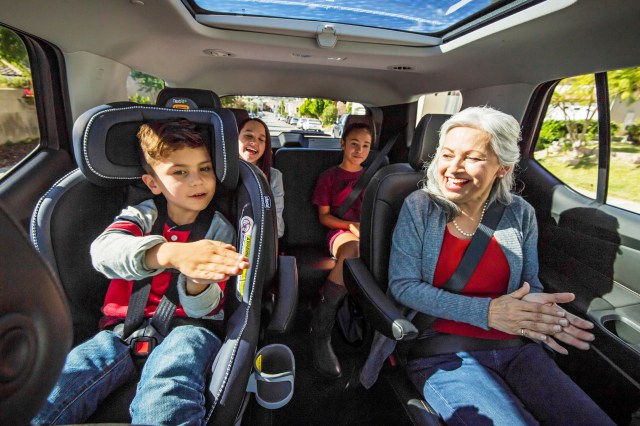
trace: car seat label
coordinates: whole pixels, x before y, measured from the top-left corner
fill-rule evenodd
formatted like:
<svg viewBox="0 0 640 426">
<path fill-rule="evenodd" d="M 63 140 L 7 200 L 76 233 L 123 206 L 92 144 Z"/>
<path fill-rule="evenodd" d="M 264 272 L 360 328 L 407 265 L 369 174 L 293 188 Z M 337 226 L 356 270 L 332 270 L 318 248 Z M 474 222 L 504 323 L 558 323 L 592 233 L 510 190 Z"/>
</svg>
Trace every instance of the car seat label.
<svg viewBox="0 0 640 426">
<path fill-rule="evenodd" d="M 263 203 L 265 209 L 271 209 L 271 197 L 267 196 L 264 196 L 263 199 L 264 202 Z"/>
<path fill-rule="evenodd" d="M 242 301 L 245 293 L 245 286 L 247 279 L 250 275 L 253 266 L 252 257 L 251 257 L 253 249 L 252 242 L 255 232 L 254 220 L 248 216 L 243 216 L 240 220 L 241 239 L 240 244 L 240 252 L 250 260 L 251 266 L 247 269 L 243 270 L 238 280 L 238 284 L 236 290 L 236 296 L 239 301 Z"/>
</svg>

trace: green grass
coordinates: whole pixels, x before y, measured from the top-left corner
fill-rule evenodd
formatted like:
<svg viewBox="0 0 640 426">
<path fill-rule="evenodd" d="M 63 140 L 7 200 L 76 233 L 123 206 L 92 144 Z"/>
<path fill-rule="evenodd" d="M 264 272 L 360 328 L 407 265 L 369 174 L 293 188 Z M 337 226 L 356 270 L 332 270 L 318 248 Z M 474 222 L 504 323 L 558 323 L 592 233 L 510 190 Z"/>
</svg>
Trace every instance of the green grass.
<svg viewBox="0 0 640 426">
<path fill-rule="evenodd" d="M 561 156 L 553 156 L 541 159 L 537 154 L 536 159 L 549 171 L 569 186 L 595 193 L 597 180 L 597 160 L 595 155 L 581 158 L 579 164 L 572 166 L 563 162 Z M 640 203 L 640 166 L 632 164 L 628 161 L 613 158 L 611 163 L 608 192 L 609 196 Z M 627 143 L 619 143 L 613 142 L 612 147 L 613 152 L 640 154 L 640 146 L 633 146 Z M 597 146 L 589 144 L 589 149 Z"/>
</svg>

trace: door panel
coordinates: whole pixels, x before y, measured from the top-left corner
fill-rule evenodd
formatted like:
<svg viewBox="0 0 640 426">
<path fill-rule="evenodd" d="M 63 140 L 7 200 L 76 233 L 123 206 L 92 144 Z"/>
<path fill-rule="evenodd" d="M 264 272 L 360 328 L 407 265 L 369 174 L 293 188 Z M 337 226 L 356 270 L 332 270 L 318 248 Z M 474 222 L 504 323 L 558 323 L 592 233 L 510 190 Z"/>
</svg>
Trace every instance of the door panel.
<svg viewBox="0 0 640 426">
<path fill-rule="evenodd" d="M 589 351 L 582 353 L 573 349 L 567 357 L 556 356 L 558 363 L 580 385 L 619 423 L 628 424 L 631 416 L 640 406 L 640 249 L 640 215 L 601 204 L 570 189 L 532 159 L 523 161 L 521 178 L 524 183 L 523 195 L 536 209 L 539 231 L 540 278 L 547 292 L 574 292 L 577 299 L 567 307 L 571 311 L 594 322 L 596 339 Z"/>
</svg>

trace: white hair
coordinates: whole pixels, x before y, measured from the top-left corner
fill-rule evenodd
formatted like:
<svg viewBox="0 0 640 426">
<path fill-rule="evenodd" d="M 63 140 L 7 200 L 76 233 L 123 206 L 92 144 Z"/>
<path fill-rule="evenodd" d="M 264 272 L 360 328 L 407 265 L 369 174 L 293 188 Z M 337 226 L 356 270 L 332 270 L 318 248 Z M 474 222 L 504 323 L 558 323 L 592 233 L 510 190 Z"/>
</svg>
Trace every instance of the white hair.
<svg viewBox="0 0 640 426">
<path fill-rule="evenodd" d="M 489 146 L 496 155 L 501 166 L 505 167 L 506 173 L 504 177 L 495 179 L 488 201 L 489 205 L 495 200 L 505 204 L 510 204 L 512 200 L 511 190 L 514 184 L 514 170 L 520 158 L 519 146 L 520 136 L 520 123 L 512 116 L 492 108 L 485 106 L 467 108 L 457 113 L 447 120 L 441 127 L 438 146 L 434 157 L 426 167 L 425 177 L 421 187 L 437 202 L 445 209 L 449 220 L 461 213 L 458 206 L 446 198 L 441 191 L 438 180 L 438 163 L 446 136 L 449 131 L 458 127 L 469 127 L 485 132 L 490 136 Z"/>
</svg>

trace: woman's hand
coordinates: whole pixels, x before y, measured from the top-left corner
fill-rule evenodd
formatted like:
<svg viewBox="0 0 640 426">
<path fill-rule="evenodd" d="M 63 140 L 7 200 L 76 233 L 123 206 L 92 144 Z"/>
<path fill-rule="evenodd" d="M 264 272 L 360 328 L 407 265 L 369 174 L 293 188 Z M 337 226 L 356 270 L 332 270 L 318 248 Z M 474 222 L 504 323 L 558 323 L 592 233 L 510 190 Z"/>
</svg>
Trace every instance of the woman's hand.
<svg viewBox="0 0 640 426">
<path fill-rule="evenodd" d="M 593 328 L 595 326 L 591 322 L 583 319 L 566 311 L 557 305 L 557 303 L 567 303 L 572 301 L 576 296 L 572 293 L 556 293 L 552 294 L 544 293 L 530 293 L 523 297 L 524 300 L 548 305 L 565 312 L 565 316 L 569 323 L 567 326 L 563 326 L 561 331 L 549 336 L 545 340 L 537 339 L 535 340 L 541 340 L 548 346 L 555 351 L 566 355 L 568 353 L 566 349 L 560 345 L 557 340 L 582 350 L 588 350 L 590 347 L 589 342 L 593 341 L 595 337 L 592 333 L 585 331 Z M 527 337 L 535 339 L 532 335 Z"/>
<path fill-rule="evenodd" d="M 522 287 L 511 293 L 492 300 L 490 304 L 488 322 L 490 327 L 514 335 L 523 335 L 521 329 L 529 333 L 525 336 L 535 339 L 545 341 L 547 336 L 561 332 L 563 327 L 569 325 L 565 311 L 549 304 L 530 301 L 522 299 L 530 292 L 530 285 L 525 282 Z"/>
</svg>

